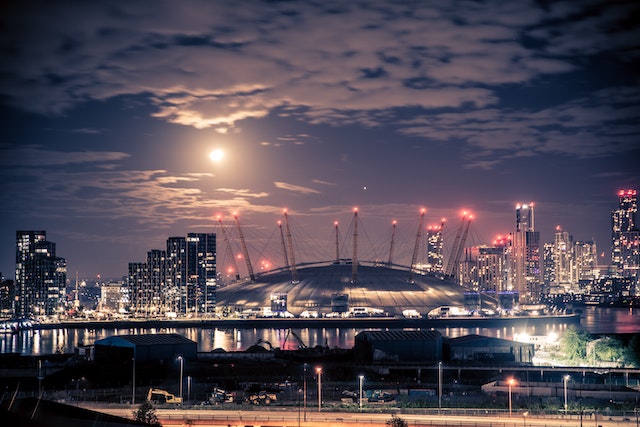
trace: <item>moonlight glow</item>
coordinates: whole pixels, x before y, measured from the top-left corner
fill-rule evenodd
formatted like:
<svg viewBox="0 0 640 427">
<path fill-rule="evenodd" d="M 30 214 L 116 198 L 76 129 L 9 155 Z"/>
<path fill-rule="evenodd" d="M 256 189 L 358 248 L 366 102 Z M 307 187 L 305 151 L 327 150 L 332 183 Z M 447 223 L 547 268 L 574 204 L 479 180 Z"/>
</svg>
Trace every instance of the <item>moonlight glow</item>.
<svg viewBox="0 0 640 427">
<path fill-rule="evenodd" d="M 209 155 L 210 159 L 216 162 L 221 160 L 224 156 L 224 152 L 220 149 L 214 149 Z"/>
</svg>

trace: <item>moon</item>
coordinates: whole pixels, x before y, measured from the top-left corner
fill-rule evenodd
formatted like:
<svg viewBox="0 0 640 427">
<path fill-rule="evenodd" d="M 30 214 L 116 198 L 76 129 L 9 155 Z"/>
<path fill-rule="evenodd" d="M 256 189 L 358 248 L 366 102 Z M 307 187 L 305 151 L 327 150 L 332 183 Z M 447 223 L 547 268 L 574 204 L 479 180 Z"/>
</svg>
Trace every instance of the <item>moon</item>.
<svg viewBox="0 0 640 427">
<path fill-rule="evenodd" d="M 224 152 L 220 149 L 214 149 L 209 155 L 210 159 L 215 162 L 220 161 L 224 156 Z"/>
</svg>

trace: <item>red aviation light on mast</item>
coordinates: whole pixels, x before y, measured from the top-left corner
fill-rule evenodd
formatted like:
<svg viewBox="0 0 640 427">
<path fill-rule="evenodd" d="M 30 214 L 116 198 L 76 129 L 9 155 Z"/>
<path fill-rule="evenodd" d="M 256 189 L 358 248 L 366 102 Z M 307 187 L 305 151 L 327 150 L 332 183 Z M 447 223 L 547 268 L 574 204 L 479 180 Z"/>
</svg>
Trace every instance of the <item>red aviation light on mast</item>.
<svg viewBox="0 0 640 427">
<path fill-rule="evenodd" d="M 340 223 L 336 220 L 335 222 L 334 220 L 334 226 L 338 226 L 339 224 Z"/>
<path fill-rule="evenodd" d="M 392 223 L 392 225 L 397 225 L 397 220 L 393 220 Z"/>
<path fill-rule="evenodd" d="M 354 213 L 357 213 L 358 211 L 358 207 L 354 207 L 353 210 Z"/>
<path fill-rule="evenodd" d="M 421 214 L 425 214 L 427 210 L 426 208 L 421 208 L 420 212 Z"/>
<path fill-rule="evenodd" d="M 493 243 L 495 247 L 502 247 L 509 246 L 510 236 L 508 235 L 498 235 L 494 241 Z"/>
<path fill-rule="evenodd" d="M 637 191 L 634 189 L 629 189 L 625 190 L 620 190 L 618 194 L 620 196 L 618 197 L 631 196 L 635 196 L 637 195 Z"/>
</svg>

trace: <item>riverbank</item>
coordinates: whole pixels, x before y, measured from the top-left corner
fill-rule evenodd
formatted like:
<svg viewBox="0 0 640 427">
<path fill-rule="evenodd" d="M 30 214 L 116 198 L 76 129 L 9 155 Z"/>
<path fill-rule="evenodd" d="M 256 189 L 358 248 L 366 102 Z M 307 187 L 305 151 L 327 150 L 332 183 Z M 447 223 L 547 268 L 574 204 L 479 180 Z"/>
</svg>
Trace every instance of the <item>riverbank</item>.
<svg viewBox="0 0 640 427">
<path fill-rule="evenodd" d="M 459 328 L 490 328 L 544 325 L 548 323 L 561 322 L 568 324 L 580 325 L 580 314 L 562 314 L 560 315 L 530 316 L 496 317 L 449 317 L 432 319 L 428 318 L 400 318 L 382 317 L 360 318 L 291 318 L 207 319 L 138 319 L 116 320 L 88 320 L 84 319 L 47 323 L 34 323 L 32 329 L 68 329 L 87 328 L 94 329 L 103 328 L 126 329 L 145 328 L 219 328 L 223 329 L 272 328 L 376 328 L 391 329 L 414 328 L 428 329 Z"/>
</svg>

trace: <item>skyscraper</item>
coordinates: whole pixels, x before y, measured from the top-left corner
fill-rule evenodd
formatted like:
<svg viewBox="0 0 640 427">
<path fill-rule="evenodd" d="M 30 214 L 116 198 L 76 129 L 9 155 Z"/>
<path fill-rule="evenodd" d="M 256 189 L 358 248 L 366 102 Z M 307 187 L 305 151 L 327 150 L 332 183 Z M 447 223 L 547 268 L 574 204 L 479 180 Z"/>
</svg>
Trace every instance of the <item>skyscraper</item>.
<svg viewBox="0 0 640 427">
<path fill-rule="evenodd" d="M 209 313 L 215 312 L 216 294 L 216 233 L 189 233 L 187 236 L 187 271 L 189 287 L 188 298 L 195 303 L 196 312 Z"/>
<path fill-rule="evenodd" d="M 56 256 L 56 248 L 55 243 L 46 240 L 46 231 L 18 230 L 16 234 L 16 270 L 15 274 L 17 296 L 14 307 L 15 316 L 24 317 L 43 315 L 52 315 L 57 314 L 62 310 L 66 292 L 66 260 Z"/>
<path fill-rule="evenodd" d="M 428 273 L 435 274 L 444 274 L 444 269 L 443 239 L 444 219 L 440 225 L 429 225 L 427 228 L 426 238 L 427 242 L 427 262 L 425 269 Z"/>
<path fill-rule="evenodd" d="M 167 301 L 171 311 L 178 313 L 188 313 L 189 301 L 187 297 L 187 245 L 185 237 L 169 237 L 166 243 L 166 282 Z"/>
<path fill-rule="evenodd" d="M 513 259 L 514 265 L 513 290 L 519 293 L 521 301 L 532 302 L 538 301 L 541 297 L 541 269 L 540 246 L 540 234 L 535 229 L 534 202 L 527 204 L 521 204 L 519 202 L 516 206 L 516 224 L 513 242 Z"/>
<path fill-rule="evenodd" d="M 597 268 L 597 247 L 595 241 L 576 241 L 574 244 L 574 258 L 576 263 L 577 273 L 578 274 L 577 278 L 579 283 L 582 281 L 588 281 L 596 279 L 598 275 Z"/>
<path fill-rule="evenodd" d="M 621 190 L 618 192 L 619 202 L 618 208 L 612 212 L 612 251 L 611 256 L 612 264 L 615 269 L 618 276 L 623 277 L 630 278 L 635 281 L 636 289 L 638 285 L 638 271 L 640 263 L 640 251 L 639 247 L 640 233 L 636 225 L 637 203 L 637 192 L 634 188 L 627 190 Z"/>
<path fill-rule="evenodd" d="M 555 229 L 553 251 L 553 260 L 555 276 L 555 284 L 565 293 L 570 291 L 577 283 L 577 273 L 574 256 L 573 243 L 573 237 L 559 225 Z"/>
<path fill-rule="evenodd" d="M 167 239 L 166 250 L 150 250 L 147 255 L 147 261 L 143 263 L 129 263 L 128 285 L 130 292 L 132 311 L 141 316 L 178 314 L 187 315 L 196 315 L 215 312 L 217 283 L 216 276 L 216 233 L 190 233 L 185 237 L 171 237 Z"/>
<path fill-rule="evenodd" d="M 143 262 L 132 262 L 128 264 L 128 273 L 127 284 L 129 289 L 130 301 L 131 305 L 130 310 L 137 315 L 144 316 L 148 314 L 147 303 L 148 298 L 147 277 L 147 265 Z"/>
</svg>

